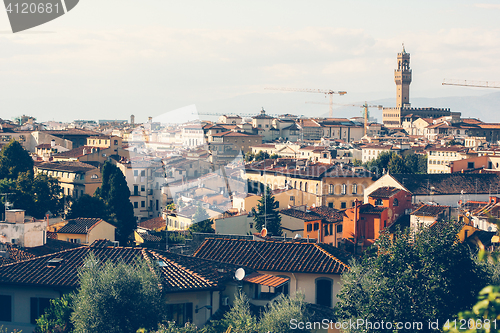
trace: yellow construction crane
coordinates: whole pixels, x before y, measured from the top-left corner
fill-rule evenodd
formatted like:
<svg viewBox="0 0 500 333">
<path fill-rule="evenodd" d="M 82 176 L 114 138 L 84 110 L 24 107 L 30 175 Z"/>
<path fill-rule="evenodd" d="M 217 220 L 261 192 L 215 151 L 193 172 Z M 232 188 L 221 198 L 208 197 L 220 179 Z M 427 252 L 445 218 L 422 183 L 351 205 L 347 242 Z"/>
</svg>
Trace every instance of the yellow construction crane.
<svg viewBox="0 0 500 333">
<path fill-rule="evenodd" d="M 446 79 L 444 79 L 444 80 L 442 84 L 442 85 L 446 85 L 465 86 L 475 87 L 488 88 L 500 88 L 500 82 L 483 81 L 469 80 Z"/>
<path fill-rule="evenodd" d="M 344 95 L 348 93 L 345 91 L 337 91 L 318 89 L 311 89 L 289 88 L 282 88 L 268 87 L 264 89 L 270 90 L 291 91 L 297 92 L 301 92 L 320 93 L 325 94 L 325 98 L 328 94 L 330 98 L 329 107 L 329 116 L 332 117 L 333 115 L 333 95 L 335 94 Z"/>
<path fill-rule="evenodd" d="M 366 101 L 363 105 L 357 104 L 350 104 L 332 103 L 332 104 L 345 106 L 349 106 L 360 107 L 364 108 L 364 134 L 366 137 L 367 133 L 367 129 L 369 117 L 369 112 L 368 108 L 376 107 L 380 110 L 384 107 L 381 105 L 369 105 Z M 307 102 L 305 103 L 316 104 L 324 104 L 326 103 L 314 102 Z"/>
</svg>

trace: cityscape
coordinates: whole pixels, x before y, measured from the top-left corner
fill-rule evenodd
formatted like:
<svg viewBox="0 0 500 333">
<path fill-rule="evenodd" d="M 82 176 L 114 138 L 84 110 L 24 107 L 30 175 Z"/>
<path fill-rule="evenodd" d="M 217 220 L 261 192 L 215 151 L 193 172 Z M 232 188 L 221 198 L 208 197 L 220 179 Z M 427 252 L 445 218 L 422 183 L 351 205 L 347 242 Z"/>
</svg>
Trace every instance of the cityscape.
<svg viewBox="0 0 500 333">
<path fill-rule="evenodd" d="M 355 331 L 376 331 L 379 320 L 391 321 L 396 331 L 456 330 L 457 317 L 464 321 L 462 311 L 473 305 L 481 287 L 497 282 L 496 262 L 482 263 L 475 257 L 493 253 L 500 243 L 497 226 L 500 209 L 500 124 L 465 117 L 449 108 L 411 107 L 410 90 L 413 75 L 409 53 L 404 45 L 394 58 L 395 108 L 361 103 L 362 116 L 345 118 L 333 113 L 331 97 L 329 117 L 308 117 L 289 114 L 268 114 L 264 107 L 253 115 L 197 113 L 195 106 L 136 123 L 134 114 L 125 120 L 78 120 L 68 123 L 54 121 L 40 122 L 30 114 L 1 122 L 2 221 L 0 225 L 0 322 L 9 330 L 45 332 L 96 331 L 131 331 L 159 328 L 159 332 L 208 330 L 213 331 L 280 331 L 275 327 L 285 324 L 286 331 L 345 332 L 344 322 L 356 318 Z M 51 301 L 73 295 L 70 302 L 101 311 L 96 304 L 83 301 L 87 278 L 84 268 L 112 262 L 140 268 L 139 259 L 156 266 L 160 297 L 165 300 L 162 309 L 148 306 L 140 324 L 108 318 L 102 323 L 70 309 L 64 318 L 51 318 L 59 303 Z M 434 299 L 434 318 L 417 310 L 392 318 L 372 307 L 372 317 L 361 317 L 369 303 L 357 306 L 351 299 L 357 292 L 379 299 L 376 291 L 363 291 L 366 281 L 352 284 L 351 279 L 370 279 L 366 269 L 395 256 L 424 277 L 399 283 L 405 297 L 438 297 L 425 288 L 449 288 L 452 295 Z M 233 318 L 233 311 L 244 311 L 255 326 L 244 328 Z M 277 90 L 320 93 L 329 97 L 347 92 L 283 88 Z M 495 318 L 476 314 L 475 323 L 496 325 Z M 442 256 L 453 256 L 457 264 L 439 264 Z M 380 122 L 369 114 L 373 108 L 383 110 Z M 419 273 L 423 260 L 438 262 Z M 285 309 L 293 312 L 292 317 L 273 318 Z M 469 85 L 489 84 L 452 81 L 446 84 Z M 392 274 L 405 276 L 406 272 L 394 266 Z M 405 258 L 398 245 L 417 258 Z M 144 310 L 125 306 L 124 313 Z M 103 266 L 92 274 L 120 266 Z M 453 306 L 443 307 L 442 302 L 453 302 Z M 384 259 L 385 250 L 393 255 Z M 387 281 L 376 286 L 383 289 Z"/>
<path fill-rule="evenodd" d="M 382 1 L 215 1 L 31 0 L 4 0 L 5 11 L 0 11 L 0 251 L 0 333 L 462 333 L 500 333 L 500 135 L 498 108 L 500 101 L 500 30 L 497 23 L 500 6 L 496 1 L 449 0 L 408 2 Z"/>
</svg>

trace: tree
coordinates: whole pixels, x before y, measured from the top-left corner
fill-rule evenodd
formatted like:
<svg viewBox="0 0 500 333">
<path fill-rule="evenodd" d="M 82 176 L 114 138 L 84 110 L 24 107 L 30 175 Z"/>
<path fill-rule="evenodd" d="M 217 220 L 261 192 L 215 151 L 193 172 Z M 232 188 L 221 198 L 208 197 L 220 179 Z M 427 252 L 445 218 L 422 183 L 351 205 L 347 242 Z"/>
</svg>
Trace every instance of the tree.
<svg viewBox="0 0 500 333">
<path fill-rule="evenodd" d="M 260 151 L 256 154 L 255 153 L 254 159 L 255 161 L 259 161 L 264 160 L 269 158 L 270 156 L 267 152 L 263 152 L 262 150 Z"/>
<path fill-rule="evenodd" d="M 405 166 L 405 162 L 401 156 L 397 154 L 392 154 L 388 166 L 388 171 L 393 174 L 396 174 L 409 173 L 409 171 L 406 165 Z"/>
<path fill-rule="evenodd" d="M 486 285 L 487 279 L 485 269 L 471 257 L 469 247 L 457 240 L 457 235 L 463 225 L 457 222 L 444 222 L 437 227 L 425 228 L 415 235 L 399 231 L 392 238 L 387 232 L 383 233 L 377 242 L 378 250 L 365 256 L 362 263 L 352 263 L 350 271 L 342 275 L 343 286 L 338 296 L 339 300 L 335 309 L 340 321 L 362 319 L 366 322 L 423 322 L 422 332 L 431 332 L 427 322 L 438 320 L 440 324 L 451 318 L 460 310 L 468 307 L 473 303 L 478 291 Z M 364 327 L 350 332 L 375 332 L 376 330 Z"/>
<path fill-rule="evenodd" d="M 264 333 L 270 332 L 277 333 L 284 333 L 292 331 L 295 332 L 311 332 L 310 328 L 301 329 L 293 326 L 293 323 L 305 322 L 304 323 L 310 322 L 309 315 L 307 312 L 304 294 L 299 293 L 294 297 L 285 296 L 282 294 L 275 300 L 267 305 L 260 321 L 258 325 L 259 329 L 258 331 Z"/>
<path fill-rule="evenodd" d="M 222 325 L 225 331 L 230 325 L 234 330 L 235 332 L 244 333 L 251 333 L 256 332 L 257 326 L 257 321 L 255 317 L 251 314 L 250 307 L 248 297 L 243 292 L 239 292 L 234 296 L 236 296 L 231 309 L 224 316 L 222 320 Z"/>
<path fill-rule="evenodd" d="M 12 180 L 16 180 L 18 178 L 19 174 L 30 171 L 33 172 L 34 163 L 33 160 L 29 154 L 22 146 L 19 142 L 15 140 L 11 140 L 8 144 L 3 147 L 0 153 L 0 178 L 7 178 Z"/>
<path fill-rule="evenodd" d="M 245 152 L 244 158 L 245 162 L 250 162 L 254 159 L 255 155 L 253 152 L 249 151 L 246 154 Z"/>
<path fill-rule="evenodd" d="M 59 214 L 64 209 L 64 200 L 61 195 L 62 193 L 62 189 L 57 179 L 45 174 L 39 173 L 33 178 L 33 171 L 28 171 L 19 174 L 15 184 L 13 200 L 15 207 L 21 208 L 26 210 L 27 214 L 37 218 L 43 218 L 48 211 L 55 215 Z"/>
<path fill-rule="evenodd" d="M 267 186 L 265 192 L 262 198 L 258 201 L 257 210 L 252 207 L 252 212 L 254 216 L 255 227 L 257 231 L 261 231 L 264 226 L 266 226 L 267 230 L 270 235 L 278 236 L 282 236 L 281 221 L 281 217 L 277 209 L 279 203 L 275 201 L 275 197 L 271 193 L 271 189 Z"/>
<path fill-rule="evenodd" d="M 82 268 L 79 273 L 80 285 L 74 300 L 73 313 L 71 317 L 75 333 L 91 332 L 114 333 L 135 333 L 139 328 L 151 329 L 156 328 L 162 320 L 165 309 L 160 286 L 161 284 L 160 273 L 143 259 L 136 258 L 135 262 L 128 264 L 121 262 L 114 263 L 109 260 L 103 263 L 99 261 L 97 257 L 91 253 L 85 260 Z"/>
<path fill-rule="evenodd" d="M 103 167 L 102 176 L 102 185 L 97 194 L 106 204 L 108 212 L 109 220 L 108 222 L 114 223 L 117 228 L 117 239 L 124 245 L 128 240 L 129 235 L 136 229 L 137 225 L 136 219 L 134 215 L 133 205 L 130 201 L 130 192 L 125 177 L 120 169 L 111 163 L 110 162 L 106 162 Z"/>
<path fill-rule="evenodd" d="M 73 328 L 71 321 L 72 308 L 74 296 L 73 294 L 66 294 L 59 298 L 50 300 L 50 305 L 42 316 L 36 320 L 36 324 L 35 333 L 68 333 L 72 332 Z"/>
<path fill-rule="evenodd" d="M 100 218 L 104 220 L 108 220 L 108 216 L 106 204 L 100 197 L 96 196 L 92 196 L 85 194 L 81 196 L 75 201 L 71 205 L 67 217 L 68 219 L 72 219 L 80 217 L 89 218 Z"/>
<path fill-rule="evenodd" d="M 193 222 L 189 228 L 190 231 L 194 233 L 194 232 L 201 233 L 213 233 L 215 232 L 213 228 L 212 229 L 213 222 L 204 208 L 199 205 L 198 205 L 195 213 L 192 219 L 192 223 Z"/>
<path fill-rule="evenodd" d="M 275 153 L 274 153 L 268 158 L 272 159 L 276 159 L 281 158 L 281 156 Z"/>
</svg>

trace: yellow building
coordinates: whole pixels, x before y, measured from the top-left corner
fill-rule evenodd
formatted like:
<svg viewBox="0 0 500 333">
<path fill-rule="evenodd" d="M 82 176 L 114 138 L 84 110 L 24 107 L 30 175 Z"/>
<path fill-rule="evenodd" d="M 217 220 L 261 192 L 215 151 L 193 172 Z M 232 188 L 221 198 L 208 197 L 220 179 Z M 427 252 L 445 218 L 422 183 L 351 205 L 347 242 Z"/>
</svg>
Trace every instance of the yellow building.
<svg viewBox="0 0 500 333">
<path fill-rule="evenodd" d="M 74 243 L 91 244 L 95 241 L 101 239 L 106 239 L 111 241 L 115 241 L 115 231 L 116 227 L 109 223 L 99 218 L 77 218 L 68 221 L 66 225 L 61 228 L 56 232 L 58 240 L 66 241 Z"/>
<path fill-rule="evenodd" d="M 74 198 L 78 198 L 84 194 L 93 195 L 96 189 L 101 186 L 102 182 L 101 173 L 99 169 L 89 164 L 75 161 L 70 162 L 66 161 L 59 161 L 57 162 L 47 162 L 35 163 L 34 169 L 36 173 L 42 173 L 57 178 L 63 190 L 63 195 L 73 196 Z"/>
<path fill-rule="evenodd" d="M 308 197 L 305 202 L 300 203 L 305 204 L 309 203 L 318 206 L 327 206 L 332 208 L 341 209 L 350 208 L 356 199 L 361 201 L 363 198 L 363 190 L 373 183 L 371 174 L 363 168 L 358 168 L 341 164 L 310 163 L 306 160 L 284 159 L 277 159 L 275 160 L 268 160 L 247 164 L 245 168 L 245 176 L 249 183 L 249 192 L 256 193 L 261 193 L 264 187 L 262 183 L 274 190 L 283 189 L 296 189 L 304 192 L 304 196 L 314 195 L 314 200 L 313 204 Z"/>
</svg>

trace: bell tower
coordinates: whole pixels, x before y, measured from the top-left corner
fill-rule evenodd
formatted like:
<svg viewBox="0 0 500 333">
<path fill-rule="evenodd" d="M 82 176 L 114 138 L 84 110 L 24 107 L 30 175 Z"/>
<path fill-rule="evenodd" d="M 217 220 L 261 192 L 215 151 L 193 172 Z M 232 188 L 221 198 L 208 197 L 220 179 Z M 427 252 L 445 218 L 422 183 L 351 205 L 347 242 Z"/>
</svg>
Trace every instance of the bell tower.
<svg viewBox="0 0 500 333">
<path fill-rule="evenodd" d="M 397 58 L 398 68 L 394 72 L 395 82 L 397 86 L 397 93 L 396 106 L 397 108 L 408 107 L 410 106 L 409 97 L 409 86 L 411 82 L 412 78 L 412 71 L 410 68 L 410 54 L 405 52 L 404 43 L 402 53 L 398 53 Z"/>
</svg>

